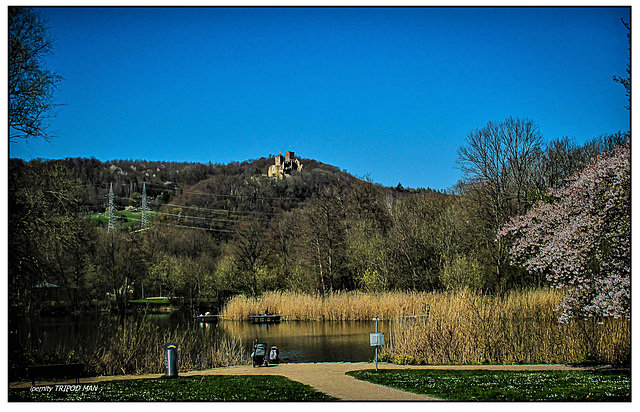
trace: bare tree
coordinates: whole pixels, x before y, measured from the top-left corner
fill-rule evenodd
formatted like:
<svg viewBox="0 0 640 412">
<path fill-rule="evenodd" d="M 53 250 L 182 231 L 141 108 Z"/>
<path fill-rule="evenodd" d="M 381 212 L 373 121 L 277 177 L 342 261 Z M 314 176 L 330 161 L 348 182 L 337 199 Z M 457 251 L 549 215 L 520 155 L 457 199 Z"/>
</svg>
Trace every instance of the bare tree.
<svg viewBox="0 0 640 412">
<path fill-rule="evenodd" d="M 629 103 L 626 107 L 629 111 L 631 108 L 631 75 L 630 56 L 629 61 L 626 68 L 627 76 L 626 78 L 622 78 L 617 76 L 613 76 L 614 81 L 621 84 L 625 88 Z M 624 19 L 621 19 L 623 24 L 628 30 L 627 36 L 629 44 L 629 53 L 631 53 L 631 43 L 630 24 L 625 22 Z"/>
<path fill-rule="evenodd" d="M 266 239 L 265 226 L 258 218 L 250 218 L 238 225 L 232 245 L 232 249 L 234 256 L 234 261 L 239 273 L 246 279 L 245 283 L 250 291 L 252 296 L 256 296 L 260 291 L 260 285 L 259 278 L 261 269 L 265 264 L 272 252 L 271 246 Z"/>
<path fill-rule="evenodd" d="M 315 274 L 320 291 L 323 295 L 336 289 L 341 289 L 344 282 L 349 280 L 346 277 L 346 264 L 345 260 L 346 252 L 344 200 L 344 193 L 339 187 L 333 185 L 325 187 L 316 200 L 303 210 L 298 224 L 299 242 L 299 247 L 310 273 Z"/>
<path fill-rule="evenodd" d="M 467 145 L 459 148 L 458 153 L 459 158 L 457 163 L 467 179 L 481 183 L 486 193 L 486 200 L 489 207 L 493 209 L 494 218 L 500 220 L 527 207 L 526 195 L 528 190 L 532 187 L 536 173 L 536 162 L 541 153 L 542 143 L 542 137 L 538 127 L 530 119 L 519 119 L 509 118 L 500 123 L 490 122 L 484 127 L 473 131 L 467 136 Z M 501 222 L 496 222 L 496 228 L 502 227 Z"/>
<path fill-rule="evenodd" d="M 51 118 L 55 116 L 54 108 L 60 105 L 53 102 L 53 93 L 62 77 L 48 70 L 45 66 L 44 58 L 51 53 L 53 41 L 47 32 L 46 21 L 36 12 L 32 8 L 18 7 L 9 7 L 9 119 L 10 141 L 14 143 L 17 139 L 42 138 L 49 141 L 47 130 Z"/>
<path fill-rule="evenodd" d="M 527 198 L 528 192 L 535 187 L 536 168 L 542 147 L 542 137 L 538 127 L 529 119 L 510 118 L 502 122 L 490 122 L 484 127 L 470 132 L 467 137 L 467 145 L 458 149 L 458 166 L 463 172 L 468 182 L 467 187 L 470 196 L 477 204 L 478 217 L 486 225 L 488 244 L 492 243 L 495 235 L 511 216 L 524 213 L 530 204 Z M 502 266 L 506 261 L 506 251 L 500 240 L 493 246 L 489 246 L 496 269 L 496 276 L 500 279 Z"/>
</svg>

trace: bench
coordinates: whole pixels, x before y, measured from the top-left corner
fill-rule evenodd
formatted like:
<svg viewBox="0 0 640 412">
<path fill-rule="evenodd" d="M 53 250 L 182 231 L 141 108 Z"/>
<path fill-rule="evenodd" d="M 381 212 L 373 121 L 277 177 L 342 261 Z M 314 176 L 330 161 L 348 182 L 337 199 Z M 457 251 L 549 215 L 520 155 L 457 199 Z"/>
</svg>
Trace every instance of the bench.
<svg viewBox="0 0 640 412">
<path fill-rule="evenodd" d="M 79 382 L 79 378 L 84 371 L 84 365 L 79 363 L 73 363 L 69 364 L 38 365 L 29 366 L 28 371 L 29 378 L 35 387 L 35 381 L 44 378 L 54 379 L 59 378 L 74 378 L 77 385 Z"/>
</svg>

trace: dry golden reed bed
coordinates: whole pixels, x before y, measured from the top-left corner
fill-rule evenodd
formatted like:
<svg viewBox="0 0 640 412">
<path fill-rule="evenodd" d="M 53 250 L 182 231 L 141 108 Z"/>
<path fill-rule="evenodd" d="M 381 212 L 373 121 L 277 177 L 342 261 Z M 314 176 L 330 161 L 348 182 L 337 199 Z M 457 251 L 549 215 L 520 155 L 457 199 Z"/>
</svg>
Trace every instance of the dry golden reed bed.
<svg viewBox="0 0 640 412">
<path fill-rule="evenodd" d="M 287 320 L 327 320 L 331 321 L 354 320 L 371 320 L 375 315 L 382 319 L 391 319 L 400 314 L 414 314 L 424 310 L 432 294 L 407 292 L 388 292 L 377 294 L 358 292 L 335 292 L 328 294 L 324 297 L 294 292 L 267 292 L 257 298 L 237 296 L 227 303 L 221 314 L 227 318 L 235 320 L 245 320 L 248 316 L 263 313 L 267 310 L 271 313 L 277 313 L 285 316 Z"/>
<path fill-rule="evenodd" d="M 391 331 L 382 358 L 397 363 L 458 364 L 479 363 L 570 363 L 591 362 L 611 364 L 624 364 L 629 362 L 631 349 L 630 342 L 630 321 L 626 319 L 598 319 L 576 320 L 564 325 L 558 322 L 559 312 L 555 311 L 561 299 L 559 291 L 546 289 L 512 292 L 500 297 L 484 295 L 467 290 L 441 293 L 389 292 L 376 294 L 357 292 L 334 292 L 324 297 L 292 292 L 268 292 L 257 298 L 235 297 L 227 304 L 222 313 L 227 318 L 239 320 L 266 311 L 283 315 L 289 320 L 370 320 L 375 316 L 392 321 Z"/>
</svg>

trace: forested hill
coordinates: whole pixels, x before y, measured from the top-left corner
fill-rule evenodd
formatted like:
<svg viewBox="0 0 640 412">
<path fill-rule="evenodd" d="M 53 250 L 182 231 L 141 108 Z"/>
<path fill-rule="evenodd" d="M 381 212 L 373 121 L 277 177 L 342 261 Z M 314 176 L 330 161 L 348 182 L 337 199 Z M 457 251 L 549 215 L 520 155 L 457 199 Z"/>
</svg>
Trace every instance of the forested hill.
<svg viewBox="0 0 640 412">
<path fill-rule="evenodd" d="M 116 198 L 137 200 L 142 191 L 142 183 L 146 183 L 147 193 L 150 198 L 161 200 L 165 203 L 176 194 L 177 190 L 186 188 L 212 178 L 220 180 L 220 188 L 237 186 L 239 181 L 266 173 L 269 165 L 273 164 L 273 158 L 263 158 L 234 162 L 224 165 L 212 163 L 147 161 L 148 160 L 119 160 L 101 161 L 94 158 L 70 158 L 59 160 L 36 159 L 29 162 L 14 158 L 9 160 L 9 168 L 12 175 L 18 175 L 29 168 L 40 167 L 47 169 L 61 167 L 69 171 L 74 180 L 83 187 L 89 198 L 106 198 L 112 183 Z M 340 173 L 338 168 L 312 160 L 304 159 L 304 163 L 309 165 L 309 170 L 322 170 L 328 173 Z"/>
<path fill-rule="evenodd" d="M 61 160 L 44 160 L 38 159 L 27 162 L 20 159 L 10 159 L 9 166 L 13 183 L 22 181 L 21 177 L 59 168 L 70 178 L 69 184 L 79 185 L 82 205 L 88 213 L 101 213 L 106 211 L 109 189 L 113 187 L 116 208 L 121 211 L 128 207 L 139 208 L 142 202 L 143 182 L 146 192 L 149 206 L 152 211 L 161 212 L 158 222 L 171 223 L 214 230 L 230 228 L 228 224 L 216 224 L 243 215 L 258 213 L 267 217 L 282 211 L 289 211 L 329 187 L 345 189 L 357 178 L 338 168 L 312 159 L 299 158 L 304 167 L 302 172 L 294 171 L 285 179 L 266 178 L 268 167 L 274 163 L 274 156 L 264 157 L 226 164 L 132 160 L 101 161 L 94 158 L 69 158 Z M 376 184 L 377 189 L 400 195 L 408 192 L 401 189 L 383 188 Z M 30 181 L 26 180 L 22 183 L 28 185 Z"/>
<path fill-rule="evenodd" d="M 192 185 L 180 187 L 170 203 L 160 208 L 157 223 L 176 223 L 190 227 L 197 227 L 221 233 L 231 232 L 235 224 L 246 217 L 258 217 L 269 222 L 274 215 L 294 209 L 328 186 L 345 187 L 356 178 L 336 168 L 310 159 L 300 159 L 304 166 L 304 171 L 293 171 L 290 176 L 283 179 L 266 177 L 269 166 L 275 163 L 273 159 L 262 158 L 257 160 L 215 167 L 209 177 Z"/>
<path fill-rule="evenodd" d="M 118 199 L 127 199 L 135 197 L 142 192 L 142 183 L 146 182 L 148 195 L 154 198 L 163 194 L 165 202 L 171 195 L 176 188 L 194 184 L 211 176 L 217 165 L 211 163 L 207 164 L 184 162 L 171 162 L 136 160 L 121 160 L 101 161 L 94 158 L 68 158 L 61 160 L 49 160 L 37 159 L 27 162 L 20 159 L 10 159 L 9 167 L 12 174 L 18 176 L 29 169 L 39 168 L 46 169 L 62 168 L 70 173 L 70 177 L 83 188 L 89 198 L 95 199 L 105 199 L 112 184 L 114 193 Z"/>
<path fill-rule="evenodd" d="M 300 158 L 303 170 L 294 170 L 285 178 L 268 177 L 268 170 L 275 158 L 263 158 L 224 165 L 126 160 L 104 162 L 94 159 L 36 160 L 28 162 L 10 158 L 9 200 L 12 288 L 17 306 L 30 311 L 32 287 L 43 282 L 66 285 L 63 292 L 74 308 L 112 293 L 119 310 L 125 308 L 128 297 L 140 297 L 145 293 L 219 301 L 235 293 L 255 294 L 273 288 L 312 291 L 364 288 L 422 288 L 432 280 L 395 275 L 406 270 L 404 262 L 390 263 L 400 254 L 409 257 L 410 273 L 438 261 L 409 255 L 420 252 L 418 243 L 405 248 L 407 239 L 420 235 L 421 227 L 410 227 L 418 220 L 435 219 L 446 198 L 456 197 L 433 191 L 383 187 L 316 160 Z M 107 231 L 107 211 L 110 186 L 114 192 L 114 202 L 118 213 L 115 231 Z M 143 231 L 141 210 L 144 190 L 151 214 L 148 229 Z M 362 261 L 371 266 L 360 279 Z M 404 238 L 402 250 L 385 246 L 398 244 Z M 402 203 L 421 194 L 422 201 Z"/>
</svg>

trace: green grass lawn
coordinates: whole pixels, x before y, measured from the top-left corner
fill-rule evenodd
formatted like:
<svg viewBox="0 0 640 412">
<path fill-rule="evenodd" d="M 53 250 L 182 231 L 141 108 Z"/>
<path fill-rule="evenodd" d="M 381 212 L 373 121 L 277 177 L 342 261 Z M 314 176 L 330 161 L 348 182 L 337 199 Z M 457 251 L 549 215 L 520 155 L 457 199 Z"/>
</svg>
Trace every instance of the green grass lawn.
<svg viewBox="0 0 640 412">
<path fill-rule="evenodd" d="M 331 401 L 337 400 L 308 386 L 281 376 L 194 376 L 171 379 L 161 378 L 105 382 L 92 384 L 80 384 L 72 391 L 64 392 L 53 386 L 52 392 L 33 392 L 29 389 L 9 389 L 8 401 L 262 401 Z"/>
<path fill-rule="evenodd" d="M 126 227 L 136 227 L 141 226 L 142 212 L 121 211 L 117 211 L 117 214 L 122 217 L 127 219 L 118 223 Z M 107 211 L 99 214 L 94 214 L 90 216 L 90 220 L 98 222 L 104 225 L 108 225 L 108 216 Z M 156 213 L 153 211 L 149 211 L 147 215 L 149 220 L 152 220 Z"/>
<path fill-rule="evenodd" d="M 446 400 L 457 401 L 631 401 L 630 372 L 559 371 L 496 371 L 476 370 L 470 371 L 452 370 L 369 370 L 347 372 L 347 374 L 359 379 L 407 391 L 431 396 Z"/>
<path fill-rule="evenodd" d="M 161 298 L 143 298 L 134 300 L 130 300 L 129 303 L 136 304 L 140 304 L 156 306 L 166 306 L 170 305 L 170 303 L 169 298 L 163 297 Z"/>
</svg>

